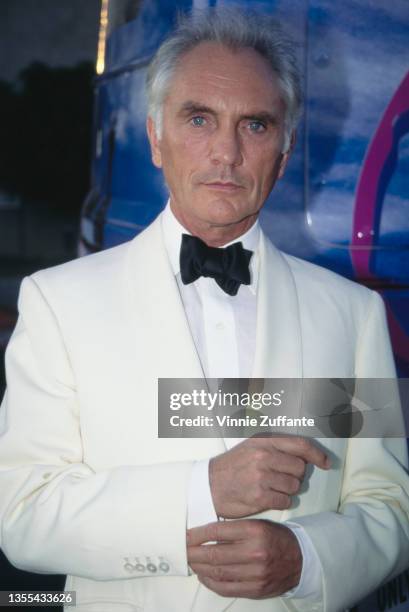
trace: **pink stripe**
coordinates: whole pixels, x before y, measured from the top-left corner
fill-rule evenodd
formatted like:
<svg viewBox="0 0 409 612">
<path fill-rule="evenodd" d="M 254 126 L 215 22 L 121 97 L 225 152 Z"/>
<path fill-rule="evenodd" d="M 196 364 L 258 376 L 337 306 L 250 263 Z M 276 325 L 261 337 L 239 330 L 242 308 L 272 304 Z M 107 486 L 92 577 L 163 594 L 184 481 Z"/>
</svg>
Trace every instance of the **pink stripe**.
<svg viewBox="0 0 409 612">
<path fill-rule="evenodd" d="M 351 242 L 351 259 L 357 277 L 372 278 L 369 268 L 374 235 L 376 210 L 376 203 L 381 173 L 393 145 L 393 127 L 397 118 L 409 108 L 409 71 L 395 93 L 385 112 L 368 148 L 359 179 L 356 195 L 353 222 L 353 232 Z"/>
</svg>

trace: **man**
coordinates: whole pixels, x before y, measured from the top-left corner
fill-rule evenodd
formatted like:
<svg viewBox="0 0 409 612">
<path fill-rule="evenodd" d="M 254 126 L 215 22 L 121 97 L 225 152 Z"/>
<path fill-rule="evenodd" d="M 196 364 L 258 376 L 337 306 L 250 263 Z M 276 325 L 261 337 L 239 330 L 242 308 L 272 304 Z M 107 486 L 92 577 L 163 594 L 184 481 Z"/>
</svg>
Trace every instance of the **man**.
<svg viewBox="0 0 409 612">
<path fill-rule="evenodd" d="M 185 21 L 160 49 L 150 69 L 148 133 L 154 164 L 163 169 L 171 198 L 165 211 L 147 230 L 125 246 L 36 274 L 23 282 L 19 303 L 20 317 L 7 353 L 8 389 L 1 409 L 1 489 L 2 545 L 13 564 L 31 571 L 68 573 L 66 589 L 77 590 L 78 611 L 216 611 L 343 610 L 405 567 L 408 561 L 409 509 L 406 446 L 399 439 L 324 439 L 312 442 L 295 436 L 245 440 L 239 444 L 214 438 L 172 440 L 157 438 L 157 378 L 220 377 L 392 377 L 394 370 L 381 299 L 374 293 L 315 266 L 281 254 L 267 240 L 257 222 L 258 213 L 274 184 L 283 174 L 291 152 L 299 106 L 299 85 L 291 48 L 277 26 L 266 26 L 266 19 L 233 11 L 213 11 Z"/>
</svg>

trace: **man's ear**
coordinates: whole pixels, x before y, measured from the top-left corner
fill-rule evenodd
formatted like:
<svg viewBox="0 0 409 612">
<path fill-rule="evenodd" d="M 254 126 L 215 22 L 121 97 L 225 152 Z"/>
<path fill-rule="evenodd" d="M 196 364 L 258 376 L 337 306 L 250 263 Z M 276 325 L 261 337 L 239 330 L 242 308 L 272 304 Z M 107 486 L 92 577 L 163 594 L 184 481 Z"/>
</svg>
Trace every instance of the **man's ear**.
<svg viewBox="0 0 409 612">
<path fill-rule="evenodd" d="M 278 177 L 277 178 L 279 179 L 283 177 L 290 157 L 292 153 L 296 143 L 296 131 L 294 130 L 291 134 L 290 141 L 290 145 L 287 151 L 288 152 L 283 153 L 280 162 Z"/>
<path fill-rule="evenodd" d="M 148 138 L 150 143 L 152 160 L 153 164 L 160 169 L 162 166 L 162 160 L 160 146 L 160 142 L 157 136 L 156 131 L 155 125 L 153 120 L 149 115 L 147 118 L 146 126 Z"/>
</svg>

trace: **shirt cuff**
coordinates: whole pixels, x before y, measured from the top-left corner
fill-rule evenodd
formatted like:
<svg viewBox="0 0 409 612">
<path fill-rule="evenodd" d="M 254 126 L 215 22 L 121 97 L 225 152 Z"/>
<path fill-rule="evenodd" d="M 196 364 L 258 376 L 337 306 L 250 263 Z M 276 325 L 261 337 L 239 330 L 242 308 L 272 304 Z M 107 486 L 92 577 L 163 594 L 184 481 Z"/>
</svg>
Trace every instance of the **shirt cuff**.
<svg viewBox="0 0 409 612">
<path fill-rule="evenodd" d="M 190 529 L 199 526 L 219 521 L 214 507 L 209 480 L 209 459 L 194 462 L 191 472 L 188 490 L 187 523 L 187 528 Z"/>
<path fill-rule="evenodd" d="M 296 523 L 290 521 L 282 523 L 294 533 L 297 538 L 301 551 L 303 560 L 300 580 L 297 586 L 280 596 L 284 598 L 309 598 L 313 601 L 317 601 L 321 599 L 323 594 L 322 583 L 323 572 L 320 560 L 313 544 L 305 529 Z"/>
</svg>

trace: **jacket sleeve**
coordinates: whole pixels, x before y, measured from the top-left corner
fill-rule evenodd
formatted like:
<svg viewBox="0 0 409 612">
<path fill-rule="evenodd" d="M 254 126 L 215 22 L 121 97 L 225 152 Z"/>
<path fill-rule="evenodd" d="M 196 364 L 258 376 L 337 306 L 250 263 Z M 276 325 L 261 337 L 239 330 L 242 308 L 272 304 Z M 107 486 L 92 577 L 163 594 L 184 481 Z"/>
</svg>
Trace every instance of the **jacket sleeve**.
<svg viewBox="0 0 409 612">
<path fill-rule="evenodd" d="M 409 566 L 409 487 L 407 446 L 405 438 L 351 438 L 348 443 L 338 512 L 324 512 L 296 518 L 296 522 L 304 527 L 311 539 L 320 559 L 323 570 L 323 600 L 312 607 L 308 600 L 288 600 L 284 603 L 289 610 L 306 611 L 340 612 L 354 605 L 382 584 L 404 570 Z M 358 337 L 356 352 L 356 378 L 395 378 L 395 371 L 382 299 L 374 291 Z M 392 418 L 402 423 L 402 433 L 404 426 L 398 401 Z"/>
<path fill-rule="evenodd" d="M 155 575 L 188 575 L 186 551 L 186 501 L 191 462 L 179 462 L 146 466 L 123 466 L 96 473 L 83 460 L 79 403 L 74 376 L 58 322 L 34 280 L 30 278 L 23 280 L 19 301 L 19 319 L 6 352 L 7 390 L 0 409 L 0 491 L 1 547 L 13 565 L 28 571 L 72 574 L 96 580 L 124 579 L 136 576 L 130 566 L 137 558 L 145 568 L 138 576 L 153 576 L 146 567 L 149 562 L 156 567 Z"/>
</svg>

